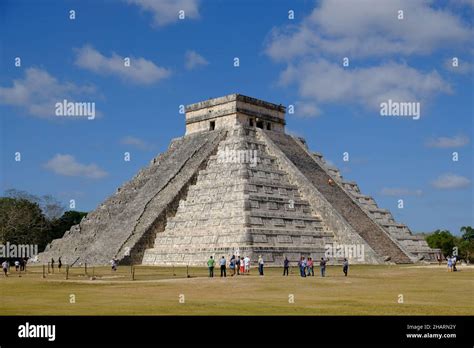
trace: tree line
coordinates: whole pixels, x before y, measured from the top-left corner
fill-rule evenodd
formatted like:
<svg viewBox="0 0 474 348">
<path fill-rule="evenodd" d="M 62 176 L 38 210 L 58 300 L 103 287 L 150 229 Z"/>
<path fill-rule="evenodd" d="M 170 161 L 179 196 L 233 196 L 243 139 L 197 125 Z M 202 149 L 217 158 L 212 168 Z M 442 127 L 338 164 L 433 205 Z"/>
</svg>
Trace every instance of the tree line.
<svg viewBox="0 0 474 348">
<path fill-rule="evenodd" d="M 39 196 L 32 195 L 27 192 L 12 189 L 5 191 L 4 196 L 0 197 L 0 243 L 5 245 L 8 241 L 11 244 L 31 244 L 38 245 L 38 250 L 43 251 L 47 244 L 54 239 L 60 238 L 74 225 L 79 224 L 82 219 L 88 214 L 84 212 L 70 210 L 66 211 L 66 207 L 51 195 Z"/>
</svg>

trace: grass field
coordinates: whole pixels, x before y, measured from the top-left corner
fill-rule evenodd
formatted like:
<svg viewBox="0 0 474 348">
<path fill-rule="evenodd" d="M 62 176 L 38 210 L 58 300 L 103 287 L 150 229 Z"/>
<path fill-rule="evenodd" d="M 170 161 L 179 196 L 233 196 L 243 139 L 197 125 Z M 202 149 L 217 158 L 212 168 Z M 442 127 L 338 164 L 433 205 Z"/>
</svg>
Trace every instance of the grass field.
<svg viewBox="0 0 474 348">
<path fill-rule="evenodd" d="M 293 269 L 289 277 L 283 277 L 281 269 L 266 269 L 264 277 L 257 276 L 257 269 L 252 269 L 252 275 L 222 278 L 207 278 L 207 270 L 203 268 L 189 268 L 189 279 L 184 268 L 163 268 L 139 266 L 135 267 L 135 280 L 131 280 L 131 267 L 122 266 L 113 274 L 108 267 L 89 268 L 86 277 L 84 268 L 72 268 L 69 272 L 69 279 L 65 280 L 65 269 L 42 278 L 42 267 L 29 267 L 28 272 L 20 277 L 14 270 L 8 278 L 0 277 L 0 315 L 253 315 L 474 315 L 474 267 L 458 266 L 459 272 L 448 273 L 445 266 L 384 266 L 352 265 L 348 277 L 344 277 L 340 266 L 328 266 L 326 278 L 318 276 L 302 278 L 297 275 L 297 270 Z M 76 303 L 71 303 L 72 294 Z M 398 302 L 402 295 L 403 303 Z"/>
</svg>

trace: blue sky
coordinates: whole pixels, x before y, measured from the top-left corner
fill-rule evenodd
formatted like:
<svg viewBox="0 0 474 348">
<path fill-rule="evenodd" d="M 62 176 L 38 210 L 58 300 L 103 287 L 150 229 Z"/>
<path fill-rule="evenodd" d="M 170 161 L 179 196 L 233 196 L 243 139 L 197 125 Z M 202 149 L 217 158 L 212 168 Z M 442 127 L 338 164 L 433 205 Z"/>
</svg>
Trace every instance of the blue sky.
<svg viewBox="0 0 474 348">
<path fill-rule="evenodd" d="M 295 106 L 295 113 L 287 116 L 287 130 L 306 138 L 311 150 L 320 152 L 343 173 L 346 179 L 356 181 L 364 193 L 374 196 L 380 207 L 390 209 L 396 218 L 417 233 L 442 228 L 457 233 L 462 225 L 473 225 L 473 88 L 472 1 L 442 1 L 434 3 L 422 1 L 271 1 L 203 1 L 188 0 L 64 1 L 3 0 L 0 4 L 0 66 L 1 164 L 0 191 L 15 188 L 39 195 L 53 194 L 66 204 L 74 198 L 77 210 L 90 211 L 160 152 L 165 151 L 171 139 L 184 134 L 184 115 L 179 113 L 179 106 L 232 93 L 239 93 L 281 104 Z M 63 100 L 95 102 L 97 114 L 95 119 L 56 117 L 53 104 Z M 421 116 L 418 121 L 408 117 L 381 117 L 379 108 L 380 102 L 389 99 L 421 103 Z M 121 64 L 126 56 L 131 58 L 131 66 L 126 68 Z M 398 199 L 404 199 L 404 209 L 397 209 Z M 131 152 L 131 162 L 123 159 L 126 151 Z M 349 67 L 342 66 L 343 57 L 349 58 Z M 350 161 L 344 162 L 342 156 L 347 150 Z M 234 67 L 234 57 L 239 57 L 240 67 Z M 452 67 L 453 57 L 458 57 L 458 67 Z M 457 162 L 452 160 L 452 152 L 460 154 Z M 179 10 L 184 10 L 185 19 L 178 19 Z M 21 152 L 21 161 L 15 161 L 15 152 Z M 15 66 L 15 57 L 21 58 L 21 66 Z M 70 19 L 70 10 L 74 10 L 76 19 Z M 294 19 L 289 19 L 289 10 L 294 10 Z"/>
</svg>

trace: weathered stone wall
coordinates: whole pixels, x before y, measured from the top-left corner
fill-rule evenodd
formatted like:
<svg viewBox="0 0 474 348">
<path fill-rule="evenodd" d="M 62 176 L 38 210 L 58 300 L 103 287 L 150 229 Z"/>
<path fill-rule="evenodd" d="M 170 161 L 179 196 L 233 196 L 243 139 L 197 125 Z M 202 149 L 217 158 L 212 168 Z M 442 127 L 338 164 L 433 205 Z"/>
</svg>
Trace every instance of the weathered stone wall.
<svg viewBox="0 0 474 348">
<path fill-rule="evenodd" d="M 225 131 L 217 131 L 196 134 L 178 139 L 172 143 L 168 151 L 154 159 L 149 167 L 141 171 L 130 181 L 122 186 L 119 190 L 85 218 L 79 225 L 74 226 L 62 238 L 54 240 L 38 258 L 42 262 L 48 262 L 52 257 L 56 259 L 61 256 L 64 263 L 81 262 L 91 264 L 107 264 L 114 257 L 124 261 L 140 262 L 144 251 L 154 240 L 154 232 L 163 227 L 167 218 L 174 214 L 173 208 L 185 192 L 187 187 L 208 157 L 214 152 L 218 143 L 225 137 Z"/>
<path fill-rule="evenodd" d="M 412 261 L 409 254 L 405 251 L 401 245 L 384 230 L 370 219 L 365 212 L 340 186 L 336 181 L 334 185 L 329 185 L 328 181 L 330 177 L 323 168 L 319 165 L 305 148 L 289 135 L 272 132 L 267 132 L 269 137 L 282 151 L 285 155 L 313 185 L 326 199 L 330 204 L 352 227 L 379 256 L 397 263 L 411 263 Z"/>
<path fill-rule="evenodd" d="M 295 263 L 301 256 L 317 258 L 324 256 L 324 246 L 333 242 L 333 234 L 326 226 L 320 217 L 312 211 L 309 203 L 301 198 L 298 187 L 290 183 L 286 172 L 279 169 L 278 165 L 279 159 L 268 154 L 265 143 L 257 139 L 255 129 L 238 125 L 229 130 L 229 135 L 219 146 L 216 155 L 210 157 L 206 168 L 199 172 L 195 185 L 190 186 L 187 194 L 180 203 L 175 216 L 168 220 L 164 232 L 157 234 L 154 247 L 145 251 L 143 262 L 150 265 L 204 265 L 211 254 L 218 259 L 223 255 L 228 259 L 233 255 L 248 256 L 255 262 L 260 254 L 268 265 L 282 266 L 285 256 Z M 227 152 L 237 153 L 240 151 L 251 152 L 256 156 L 257 162 L 234 162 L 222 156 Z"/>
<path fill-rule="evenodd" d="M 291 161 L 280 148 L 275 140 L 280 138 L 280 144 L 288 141 L 288 136 L 282 135 L 278 138 L 277 134 L 270 132 L 260 131 L 260 136 L 265 142 L 269 152 L 279 159 L 279 163 L 282 169 L 288 173 L 291 180 L 299 189 L 302 193 L 303 197 L 309 202 L 313 210 L 319 214 L 335 237 L 335 242 L 348 245 L 364 245 L 365 256 L 363 261 L 351 260 L 351 263 L 368 263 L 375 264 L 383 262 L 383 258 L 376 253 L 371 247 L 334 208 L 299 169 L 296 164 Z"/>
</svg>

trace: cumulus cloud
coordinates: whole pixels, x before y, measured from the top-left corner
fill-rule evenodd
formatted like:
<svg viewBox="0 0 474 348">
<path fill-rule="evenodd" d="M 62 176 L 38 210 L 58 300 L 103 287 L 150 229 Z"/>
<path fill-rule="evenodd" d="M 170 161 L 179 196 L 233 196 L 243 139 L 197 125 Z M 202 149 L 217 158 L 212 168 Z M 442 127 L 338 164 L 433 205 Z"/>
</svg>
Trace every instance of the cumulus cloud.
<svg viewBox="0 0 474 348">
<path fill-rule="evenodd" d="M 381 190 L 381 194 L 387 196 L 394 196 L 398 197 L 403 196 L 418 196 L 422 195 L 422 190 L 418 189 L 414 190 L 405 188 L 384 188 Z"/>
<path fill-rule="evenodd" d="M 99 179 L 108 175 L 109 174 L 95 164 L 83 164 L 78 162 L 72 155 L 64 154 L 57 154 L 44 165 L 45 168 L 57 174 L 65 176 L 73 176 L 90 178 L 95 179 Z"/>
<path fill-rule="evenodd" d="M 81 86 L 68 82 L 61 82 L 45 70 L 37 68 L 29 68 L 25 70 L 24 78 L 15 79 L 11 87 L 0 87 L 0 104 L 9 105 L 22 108 L 30 115 L 42 117 L 54 117 L 55 113 L 55 104 L 64 100 L 72 101 L 81 96 L 92 94 L 96 92 L 95 86 Z"/>
<path fill-rule="evenodd" d="M 316 117 L 320 115 L 321 111 L 315 103 L 304 101 L 297 101 L 295 104 L 295 108 L 294 112 L 295 116 L 300 117 Z"/>
<path fill-rule="evenodd" d="M 367 0 L 354 1 L 338 0 L 323 0 L 300 25 L 273 29 L 270 36 L 266 51 L 275 60 L 288 60 L 314 52 L 323 52 L 340 57 L 345 56 L 354 57 L 370 57 L 394 54 L 400 55 L 427 54 L 438 48 L 468 43 L 472 34 L 472 30 L 456 16 L 447 10 L 430 8 L 430 2 L 419 0 L 407 0 L 389 1 Z M 398 20 L 398 10 L 403 10 L 404 19 Z"/>
<path fill-rule="evenodd" d="M 131 81 L 137 84 L 141 84 L 146 85 L 155 83 L 170 76 L 171 72 L 168 69 L 158 66 L 150 60 L 143 58 L 130 57 L 130 66 L 126 66 L 124 61 L 125 57 L 120 56 L 114 53 L 109 57 L 105 56 L 91 46 L 87 45 L 75 50 L 77 54 L 75 64 L 80 67 L 102 75 L 112 75 L 117 76 L 126 81 Z"/>
<path fill-rule="evenodd" d="M 389 62 L 378 66 L 349 69 L 345 69 L 340 65 L 332 63 L 322 58 L 314 61 L 303 62 L 297 66 L 291 64 L 281 74 L 279 84 L 284 85 L 296 84 L 301 97 L 313 100 L 318 104 L 329 103 L 356 103 L 371 109 L 379 109 L 381 102 L 390 99 L 400 101 L 422 101 L 438 93 L 451 93 L 452 89 L 440 76 L 436 71 L 423 73 L 404 64 Z"/>
<path fill-rule="evenodd" d="M 449 173 L 447 174 L 442 175 L 432 182 L 432 184 L 435 188 L 442 189 L 456 189 L 468 187 L 470 185 L 470 181 L 468 178 L 454 174 Z"/>
<path fill-rule="evenodd" d="M 153 26 L 164 26 L 178 21 L 179 19 L 178 15 L 180 11 L 184 11 L 185 18 L 195 19 L 199 18 L 198 0 L 127 0 L 127 3 L 137 5 L 141 10 L 152 13 L 153 19 Z"/>
<path fill-rule="evenodd" d="M 145 141 L 139 138 L 131 136 L 124 136 L 120 141 L 121 144 L 131 146 L 141 150 L 148 150 L 152 148 L 152 146 Z"/>
<path fill-rule="evenodd" d="M 439 137 L 431 139 L 429 139 L 426 143 L 427 147 L 442 148 L 451 148 L 462 147 L 468 144 L 469 144 L 470 140 L 468 136 L 462 135 L 455 135 L 457 136 L 449 137 Z"/>
<path fill-rule="evenodd" d="M 323 103 L 356 103 L 370 109 L 379 108 L 381 102 L 390 99 L 403 102 L 419 102 L 423 104 L 439 94 L 452 92 L 452 88 L 435 69 L 415 69 L 406 62 L 407 57 L 428 55 L 437 50 L 452 47 L 463 49 L 467 47 L 473 32 L 471 27 L 446 7 L 432 7 L 432 2 L 420 0 L 399 0 L 389 1 L 367 0 L 355 1 L 333 0 L 322 0 L 307 17 L 298 24 L 272 29 L 265 42 L 265 52 L 273 61 L 286 63 L 286 67 L 279 76 L 279 86 L 296 85 L 301 99 L 306 102 L 313 102 L 315 107 L 320 108 Z M 343 57 L 349 57 L 349 66 L 343 67 Z M 398 10 L 403 10 L 403 20 L 398 19 Z"/>
<path fill-rule="evenodd" d="M 185 66 L 187 70 L 192 70 L 200 66 L 205 66 L 209 64 L 207 60 L 202 56 L 196 52 L 192 50 L 190 50 L 185 53 Z"/>
</svg>

